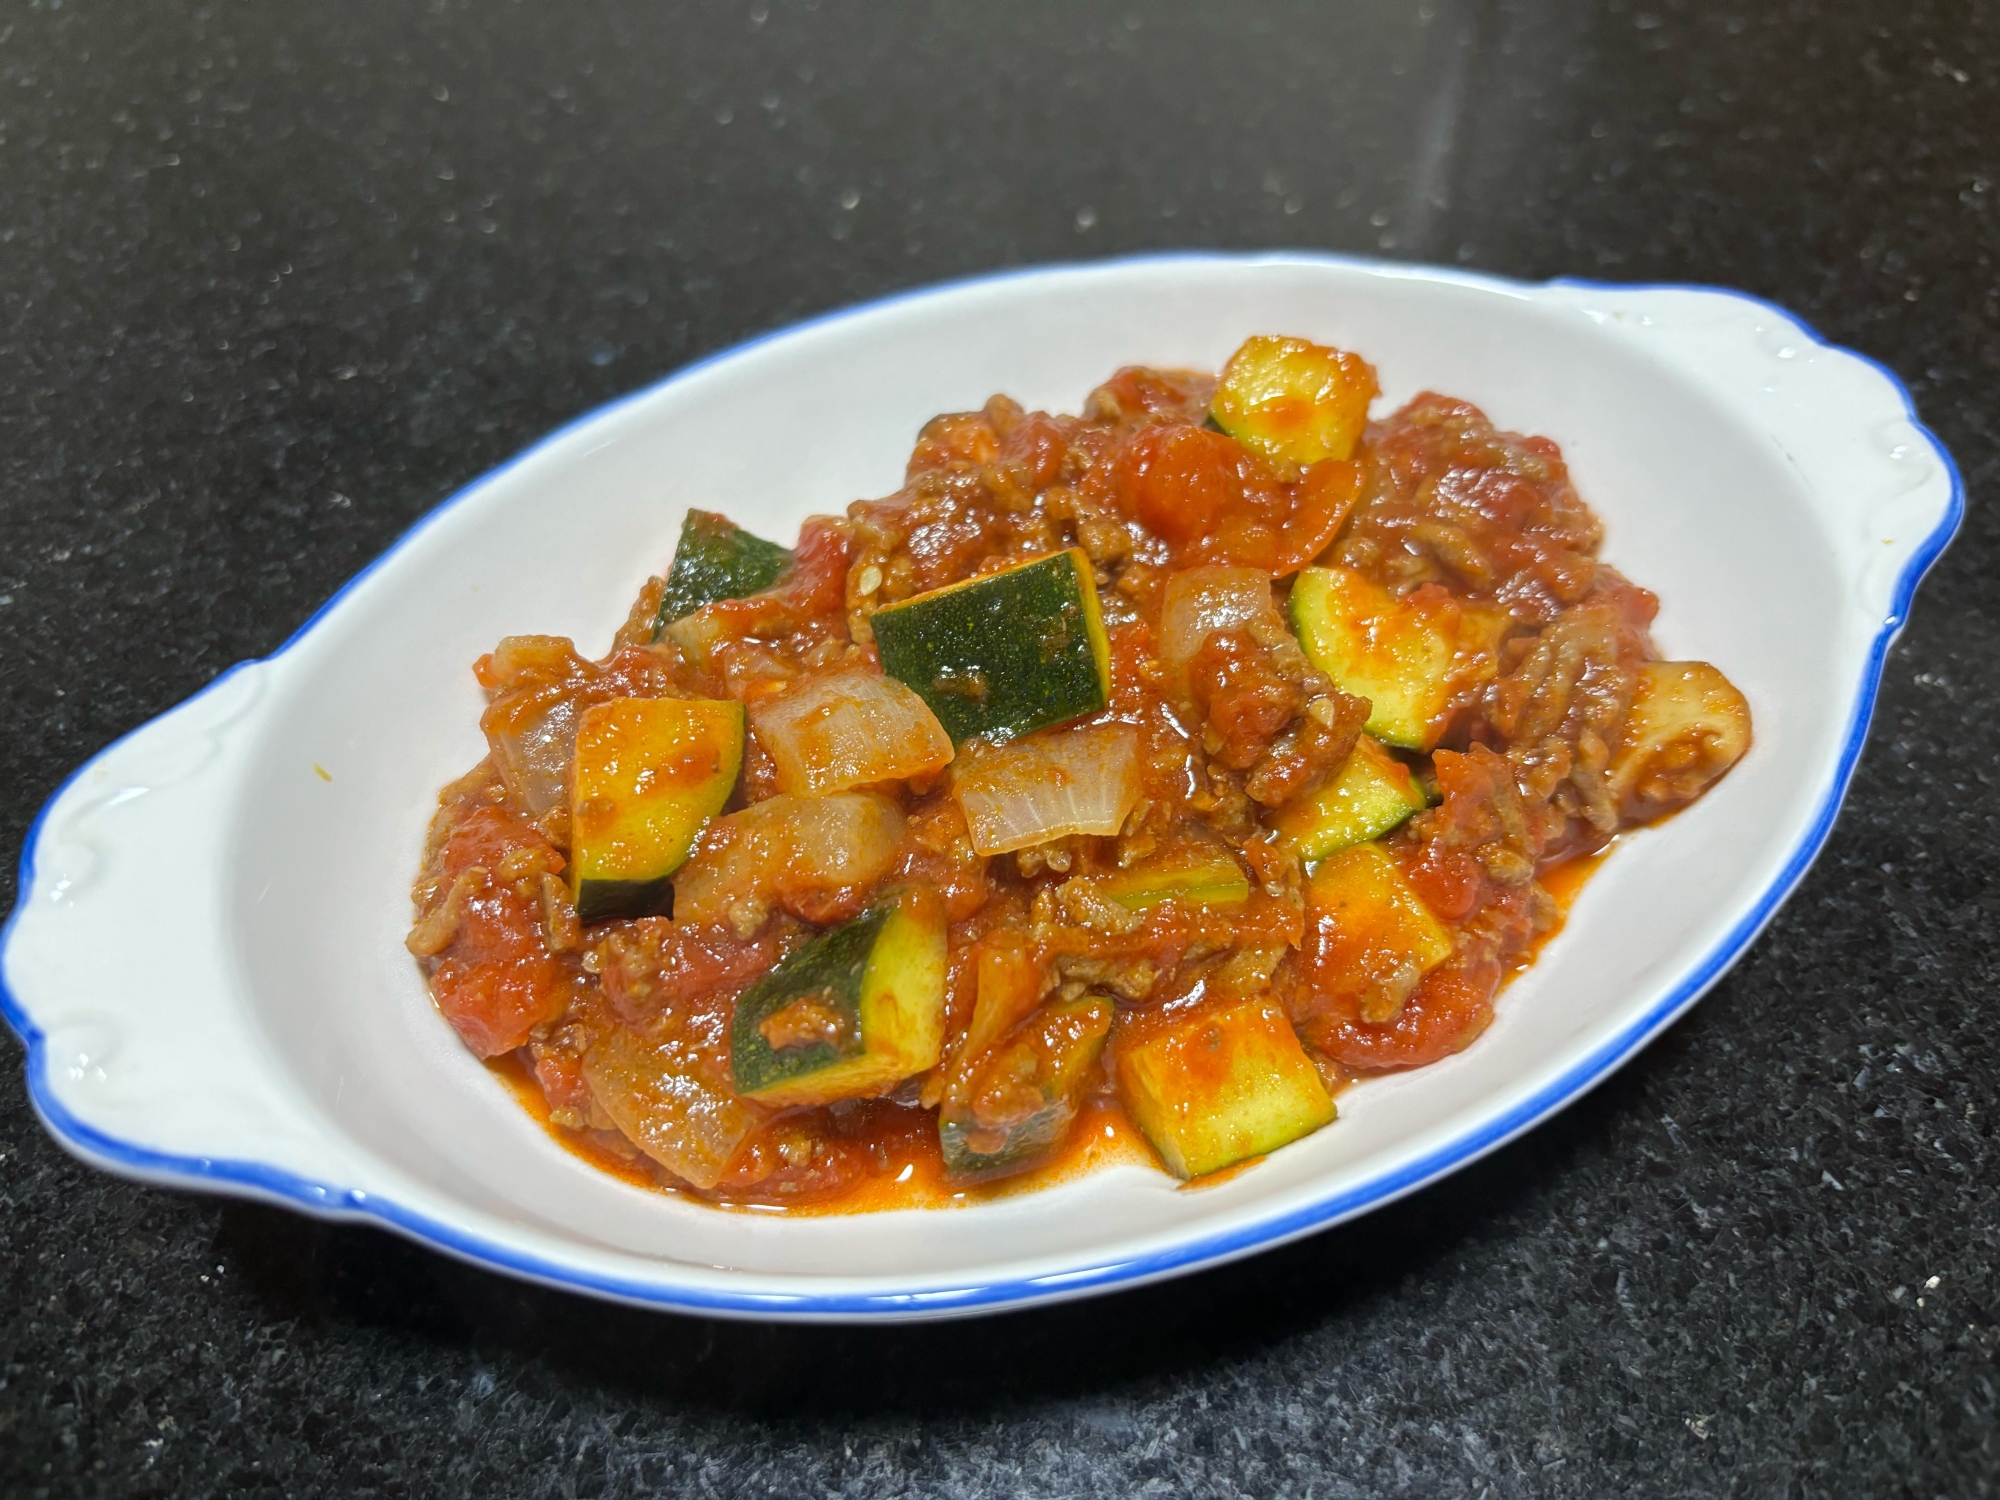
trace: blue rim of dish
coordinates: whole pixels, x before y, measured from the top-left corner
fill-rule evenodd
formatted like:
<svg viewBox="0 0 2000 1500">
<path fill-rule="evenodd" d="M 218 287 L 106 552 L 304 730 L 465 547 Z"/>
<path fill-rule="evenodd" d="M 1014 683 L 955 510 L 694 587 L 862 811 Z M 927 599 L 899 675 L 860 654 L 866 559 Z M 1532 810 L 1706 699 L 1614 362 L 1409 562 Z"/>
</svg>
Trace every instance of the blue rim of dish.
<svg viewBox="0 0 2000 1500">
<path fill-rule="evenodd" d="M 1679 283 L 1608 283 L 1564 277 L 1545 284 L 1618 293 L 1685 290 L 1733 298 L 1785 320 L 1817 346 L 1859 361 L 1878 371 L 1901 398 L 1907 418 L 1941 462 L 1952 486 L 1946 512 L 1902 568 L 1886 617 L 1871 644 L 1841 754 L 1826 795 L 1782 870 L 1730 932 L 1649 1012 L 1526 1100 L 1442 1147 L 1352 1189 L 1264 1220 L 1132 1258 L 1019 1280 L 900 1293 L 754 1293 L 671 1287 L 590 1272 L 509 1248 L 374 1195 L 317 1182 L 253 1161 L 182 1157 L 126 1142 L 86 1124 L 63 1106 L 50 1085 L 47 1041 L 5 981 L 4 956 L 34 887 L 35 855 L 49 815 L 71 785 L 154 719 L 112 742 L 64 780 L 31 824 L 20 859 L 16 904 L 0 936 L 0 1013 L 24 1044 L 30 1099 L 49 1132 L 82 1159 L 143 1180 L 259 1198 L 325 1216 L 374 1222 L 452 1256 L 541 1284 L 662 1310 L 740 1317 L 855 1320 L 997 1312 L 1147 1282 L 1240 1258 L 1379 1207 L 1469 1164 L 1539 1123 L 1605 1079 L 1704 994 L 1740 958 L 1803 877 L 1829 835 L 1865 745 L 1890 646 L 1907 619 L 1915 590 L 1964 520 L 1963 479 L 1947 447 L 1920 421 L 1907 386 L 1881 362 L 1827 340 L 1795 314 L 1773 302 L 1732 289 Z M 572 420 L 439 503 L 315 611 L 266 661 L 288 651 L 353 590 L 439 517 L 535 454 L 697 372 L 781 337 L 972 287 L 1054 274 L 1189 262 L 1234 266 L 1329 265 L 1507 291 L 1535 285 L 1447 268 L 1322 253 L 1168 252 L 1017 268 L 913 288 L 775 329 L 707 357 Z M 253 663 L 238 663 L 168 713 L 187 708 Z"/>
</svg>

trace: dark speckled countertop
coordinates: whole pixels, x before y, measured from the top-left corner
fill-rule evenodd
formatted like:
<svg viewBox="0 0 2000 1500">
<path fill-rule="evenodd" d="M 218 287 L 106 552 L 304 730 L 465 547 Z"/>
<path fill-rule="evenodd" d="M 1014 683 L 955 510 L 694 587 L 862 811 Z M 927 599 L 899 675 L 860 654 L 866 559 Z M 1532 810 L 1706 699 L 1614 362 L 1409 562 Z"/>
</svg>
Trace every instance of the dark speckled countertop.
<svg viewBox="0 0 2000 1500">
<path fill-rule="evenodd" d="M 1054 1311 L 918 1329 L 784 1329 L 635 1314 L 521 1286 L 370 1231 L 114 1181 L 73 1163 L 38 1128 L 15 1069 L 0 1087 L 0 1490 L 9 1495 L 1425 1496 L 1976 1495 L 2000 1490 L 2000 1164 L 1994 1021 L 1996 634 L 1992 601 L 2000 323 L 2000 12 L 1972 3 L 1423 0 L 1337 4 L 372 3 L 21 2 L 0 10 L 0 810 L 11 846 L 71 766 L 244 658 L 264 654 L 437 500 L 570 416 L 744 337 L 865 297 L 1000 266 L 1166 247 L 1323 246 L 1509 273 L 1729 283 L 1778 301 L 1898 372 L 1965 471 L 1968 525 L 1920 595 L 1847 810 L 1817 867 L 1751 955 L 1697 1010 L 1586 1102 L 1468 1172 L 1362 1221 L 1219 1272 Z"/>
</svg>

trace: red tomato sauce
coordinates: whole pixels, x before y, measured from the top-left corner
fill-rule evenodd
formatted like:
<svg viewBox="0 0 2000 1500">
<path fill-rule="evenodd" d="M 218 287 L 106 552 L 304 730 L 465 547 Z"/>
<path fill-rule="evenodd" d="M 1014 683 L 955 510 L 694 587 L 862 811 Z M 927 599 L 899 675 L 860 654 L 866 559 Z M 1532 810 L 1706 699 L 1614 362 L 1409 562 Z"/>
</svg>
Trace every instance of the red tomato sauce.
<svg viewBox="0 0 2000 1500">
<path fill-rule="evenodd" d="M 744 1211 L 810 1213 L 963 1205 L 1030 1190 L 1121 1162 L 1219 1159 L 1171 1133 L 1224 1107 L 1232 1069 L 1176 1041 L 1188 1019 L 1256 997 L 1300 1044 L 1289 1088 L 1322 1101 L 1359 1076 L 1428 1064 L 1472 1044 L 1627 826 L 1673 812 L 1723 772 L 1748 740 L 1748 716 L 1676 717 L 1648 706 L 1672 688 L 1648 634 L 1658 601 L 1598 559 L 1601 531 L 1551 440 L 1498 431 L 1470 404 L 1428 393 L 1359 430 L 1375 378 L 1358 356 L 1287 343 L 1351 409 L 1350 451 L 1329 452 L 1307 395 L 1221 402 L 1215 376 L 1136 367 L 1116 372 L 1075 417 L 1025 411 L 1004 396 L 924 426 L 897 492 L 806 523 L 775 583 L 663 620 L 675 582 L 651 579 L 602 659 L 556 637 L 510 636 L 477 662 L 489 757 L 442 793 L 417 882 L 411 946 L 444 1018 L 566 1148 L 622 1181 Z M 818 795 L 783 794 L 759 708 L 845 673 L 883 674 L 871 620 L 881 609 L 1071 548 L 1091 569 L 1110 669 L 1100 708 L 1020 739 L 962 742 L 948 764 Z M 578 845 L 616 806 L 570 811 L 578 723 L 596 706 L 627 698 L 720 700 L 744 706 L 742 766 L 670 876 L 678 914 L 585 920 Z M 758 1083 L 743 1047 L 858 1046 L 827 990 L 742 1033 L 740 1002 L 773 968 L 849 922 L 899 902 L 943 942 L 921 1055 L 906 1069 L 800 1095 Z M 1117 823 L 981 852 L 959 779 L 990 756 L 1100 731 L 1101 760 L 1061 776 L 1127 778 Z M 1395 729 L 1396 682 L 1364 692 L 1366 673 L 1402 671 L 1408 637 L 1380 634 L 1346 666 L 1294 607 L 1303 567 L 1356 581 L 1440 644 L 1416 733 Z M 1364 733 L 1382 734 L 1409 803 L 1378 826 L 1307 849 Z M 1185 1097 L 1133 1101 L 1119 1062 L 1152 1047 Z M 876 737 L 908 746 L 938 732 L 924 702 L 876 693 L 869 712 L 912 715 Z M 699 785 L 720 761 L 703 745 L 645 782 L 651 793 Z M 1242 1172 L 1290 1135 L 1255 1138 L 1202 1181 Z M 825 719 L 816 742 L 865 756 L 870 738 Z"/>
</svg>

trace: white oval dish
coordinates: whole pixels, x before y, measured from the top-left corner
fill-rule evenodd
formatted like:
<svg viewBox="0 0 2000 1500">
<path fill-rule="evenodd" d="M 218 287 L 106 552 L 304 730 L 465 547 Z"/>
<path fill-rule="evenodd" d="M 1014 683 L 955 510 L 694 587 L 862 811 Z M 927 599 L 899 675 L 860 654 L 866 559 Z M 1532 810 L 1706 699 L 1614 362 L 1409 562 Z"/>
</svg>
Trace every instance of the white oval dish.
<svg viewBox="0 0 2000 1500">
<path fill-rule="evenodd" d="M 958 1315 L 1088 1294 L 1227 1260 L 1361 1213 L 1463 1166 L 1579 1096 L 1665 1028 L 1741 955 L 1821 847 L 1860 751 L 1888 644 L 1963 511 L 1957 472 L 1894 378 L 1764 302 L 1718 290 L 1561 282 L 1537 287 L 1444 271 L 1288 254 L 1167 256 L 1011 273 L 897 297 L 752 342 L 581 419 L 452 498 L 339 593 L 271 659 L 243 665 L 94 758 L 53 797 L 30 834 L 4 948 L 5 1016 L 27 1044 L 29 1091 L 50 1132 L 85 1161 L 142 1180 L 235 1193 L 391 1227 L 448 1253 L 548 1284 L 637 1303 L 727 1315 L 837 1319 Z M 1029 406 L 1069 411 L 1119 364 L 1215 366 L 1250 332 L 1298 333 L 1362 351 L 1381 370 L 1384 412 L 1426 386 L 1476 401 L 1500 426 L 1555 437 L 1608 532 L 1603 556 L 1664 600 L 1655 636 L 1664 655 L 1715 660 L 1749 696 L 1757 733 L 1751 754 L 1696 807 L 1621 844 L 1476 1046 L 1436 1066 L 1351 1087 L 1337 1123 L 1228 1181 L 1190 1193 L 1160 1172 L 1124 1165 L 1045 1190 L 957 1210 L 800 1218 L 720 1211 L 635 1188 L 592 1169 L 551 1140 L 436 1014 L 403 944 L 411 879 L 437 788 L 484 754 L 470 662 L 505 633 L 552 632 L 602 652 L 646 574 L 664 568 L 687 505 L 720 510 L 765 535 L 789 539 L 803 516 L 894 490 L 918 425 L 1003 390 Z"/>
</svg>

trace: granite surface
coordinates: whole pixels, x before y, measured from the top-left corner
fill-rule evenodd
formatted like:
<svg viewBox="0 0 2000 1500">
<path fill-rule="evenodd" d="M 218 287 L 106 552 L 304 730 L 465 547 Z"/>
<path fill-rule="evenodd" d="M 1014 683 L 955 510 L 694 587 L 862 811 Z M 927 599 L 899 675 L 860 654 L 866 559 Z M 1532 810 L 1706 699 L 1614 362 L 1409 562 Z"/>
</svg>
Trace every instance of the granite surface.
<svg viewBox="0 0 2000 1500">
<path fill-rule="evenodd" d="M 1994 1023 L 1996 636 L 1991 589 L 2000 331 L 2000 14 L 1976 3 L 1443 0 L 1228 4 L 223 3 L 37 0 L 0 11 L 0 810 L 10 848 L 70 767 L 241 659 L 270 652 L 341 582 L 439 499 L 569 416 L 742 338 L 860 298 L 1004 265 L 1178 246 L 1329 246 L 1506 272 L 1728 283 L 1777 300 L 1898 372 L 1964 469 L 1971 511 L 1895 653 L 1854 795 L 1818 867 L 1744 963 L 1684 1022 L 1585 1102 L 1488 1161 L 1383 1213 L 1227 1270 L 1054 1311 L 909 1330 L 778 1329 L 636 1314 L 521 1286 L 370 1231 L 116 1182 L 73 1163 L 40 1131 L 15 1068 L 0 1085 L 0 1491 L 10 1495 L 1562 1496 L 1991 1494 L 2000 1488 L 2000 1164 Z"/>
</svg>

